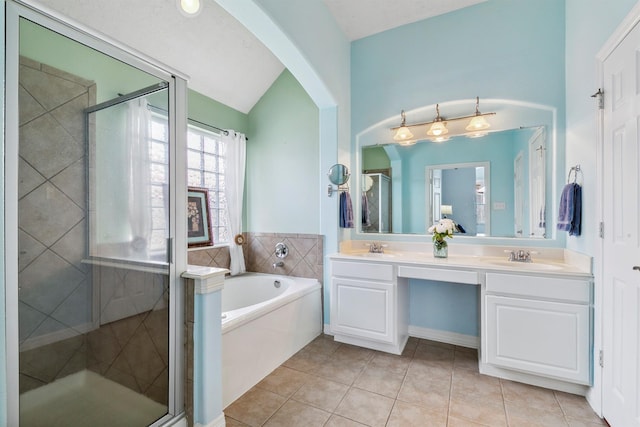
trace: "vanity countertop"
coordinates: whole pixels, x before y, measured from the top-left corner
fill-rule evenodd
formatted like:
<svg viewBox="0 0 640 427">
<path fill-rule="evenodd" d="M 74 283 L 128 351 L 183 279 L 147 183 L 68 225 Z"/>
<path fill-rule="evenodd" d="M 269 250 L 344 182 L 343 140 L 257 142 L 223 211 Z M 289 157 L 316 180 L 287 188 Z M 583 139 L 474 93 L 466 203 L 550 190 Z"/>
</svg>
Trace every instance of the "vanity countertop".
<svg viewBox="0 0 640 427">
<path fill-rule="evenodd" d="M 393 242 L 386 243 L 382 253 L 370 253 L 365 246 L 366 241 L 346 241 L 341 244 L 340 252 L 330 255 L 330 259 L 346 259 L 371 262 L 379 262 L 447 269 L 472 270 L 486 272 L 495 272 L 519 274 L 553 276 L 572 276 L 578 278 L 592 278 L 591 263 L 591 257 L 564 249 L 556 248 L 536 248 L 514 247 L 467 245 L 455 245 L 449 244 L 449 258 L 434 258 L 431 244 L 408 244 Z M 506 252 L 521 249 L 531 253 L 532 262 L 509 261 Z"/>
</svg>

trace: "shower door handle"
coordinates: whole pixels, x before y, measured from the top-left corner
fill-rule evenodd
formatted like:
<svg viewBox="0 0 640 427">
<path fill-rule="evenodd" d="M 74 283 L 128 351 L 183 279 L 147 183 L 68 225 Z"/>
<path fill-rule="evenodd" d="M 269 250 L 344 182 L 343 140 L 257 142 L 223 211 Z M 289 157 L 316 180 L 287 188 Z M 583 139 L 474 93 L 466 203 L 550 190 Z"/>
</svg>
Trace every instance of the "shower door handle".
<svg viewBox="0 0 640 427">
<path fill-rule="evenodd" d="M 172 239 L 171 237 L 167 239 L 167 260 L 169 264 L 173 264 L 173 237 Z"/>
</svg>

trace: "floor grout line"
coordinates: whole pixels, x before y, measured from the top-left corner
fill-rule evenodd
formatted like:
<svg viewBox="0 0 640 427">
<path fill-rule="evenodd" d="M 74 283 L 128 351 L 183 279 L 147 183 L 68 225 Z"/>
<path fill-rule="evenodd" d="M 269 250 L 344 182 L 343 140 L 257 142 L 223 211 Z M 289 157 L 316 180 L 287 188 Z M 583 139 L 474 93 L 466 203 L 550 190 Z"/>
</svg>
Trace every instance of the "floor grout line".
<svg viewBox="0 0 640 427">
<path fill-rule="evenodd" d="M 260 425 L 265 426 L 290 401 L 327 413 L 328 417 L 323 425 L 328 426 L 332 418 L 337 419 L 343 418 L 358 423 L 366 425 L 356 412 L 337 413 L 338 409 L 356 389 L 371 396 L 376 395 L 391 403 L 388 413 L 381 412 L 387 417 L 381 425 L 387 426 L 398 417 L 406 416 L 409 407 L 415 407 L 443 420 L 443 426 L 453 425 L 452 410 L 455 381 L 462 387 L 461 392 L 466 389 L 467 374 L 472 380 L 476 376 L 480 381 L 474 387 L 481 392 L 486 386 L 487 395 L 492 394 L 495 386 L 493 382 L 485 382 L 488 377 L 471 368 L 470 358 L 477 359 L 477 355 L 460 350 L 456 346 L 450 347 L 434 344 L 427 340 L 419 340 L 413 349 L 408 351 L 411 355 L 399 355 L 397 359 L 386 360 L 381 357 L 394 357 L 381 352 L 368 350 L 341 343 L 332 348 L 325 347 L 326 343 L 319 343 L 319 347 L 312 348 L 307 354 L 322 353 L 323 357 L 310 364 L 311 368 L 304 370 L 283 365 L 287 369 L 304 374 L 304 381 L 292 391 L 279 407 Z M 321 407 L 322 403 L 308 403 L 295 397 L 302 388 L 318 379 L 343 386 L 347 388 L 331 411 Z M 440 388 L 432 390 L 448 400 L 434 406 L 418 395 L 414 398 L 409 395 L 408 400 L 400 399 L 401 393 L 411 377 L 412 368 L 416 369 L 415 375 L 427 375 L 427 379 L 434 382 L 422 391 L 417 389 L 409 393 L 430 393 L 429 386 L 437 387 L 441 380 L 444 387 L 448 371 L 448 389 Z M 511 426 L 507 409 L 505 380 L 496 378 L 501 400 L 500 405 L 495 405 L 491 417 L 499 416 L 507 427 Z M 461 413 L 455 420 L 486 426 L 489 418 L 480 418 L 478 413 Z M 385 381 L 385 373 L 393 374 L 393 383 L 399 378 L 397 389 L 388 387 L 376 389 L 375 381 Z M 553 400 L 560 408 L 565 425 L 570 425 L 568 415 L 559 398 L 557 393 L 553 391 Z M 348 385 L 335 378 L 343 373 L 357 372 L 352 379 Z M 350 365 L 343 371 L 330 369 L 332 363 L 341 368 L 340 363 Z M 329 370 L 322 372 L 318 368 L 329 364 Z M 519 396 L 515 404 L 527 408 L 527 403 L 516 403 L 521 400 Z M 529 407 L 544 412 L 544 408 Z M 466 400 L 462 397 L 462 410 Z M 278 394 L 265 387 L 264 390 Z M 320 394 L 327 390 L 318 389 Z M 398 370 L 402 366 L 401 376 Z M 486 405 L 479 404 L 478 409 Z M 403 359 L 401 364 L 395 362 Z M 405 365 L 403 358 L 408 359 Z M 370 374 L 371 378 L 364 376 Z"/>
</svg>

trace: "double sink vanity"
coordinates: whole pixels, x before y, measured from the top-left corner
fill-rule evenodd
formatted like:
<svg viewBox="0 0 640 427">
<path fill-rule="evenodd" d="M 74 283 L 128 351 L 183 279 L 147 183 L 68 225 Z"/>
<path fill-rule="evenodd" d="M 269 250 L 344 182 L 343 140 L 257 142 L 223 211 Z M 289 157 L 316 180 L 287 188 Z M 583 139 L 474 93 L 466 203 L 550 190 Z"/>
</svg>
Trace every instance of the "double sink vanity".
<svg viewBox="0 0 640 427">
<path fill-rule="evenodd" d="M 381 251 L 371 252 L 367 241 L 346 241 L 341 244 L 340 252 L 330 256 L 331 292 L 330 315 L 332 332 L 336 341 L 401 355 L 409 335 L 409 283 L 411 279 L 480 286 L 479 313 L 479 369 L 481 373 L 583 395 L 592 381 L 592 306 L 593 302 L 591 258 L 565 249 L 545 248 L 539 249 L 473 245 L 449 245 L 449 258 L 434 258 L 430 244 L 390 242 L 381 246 Z"/>
</svg>

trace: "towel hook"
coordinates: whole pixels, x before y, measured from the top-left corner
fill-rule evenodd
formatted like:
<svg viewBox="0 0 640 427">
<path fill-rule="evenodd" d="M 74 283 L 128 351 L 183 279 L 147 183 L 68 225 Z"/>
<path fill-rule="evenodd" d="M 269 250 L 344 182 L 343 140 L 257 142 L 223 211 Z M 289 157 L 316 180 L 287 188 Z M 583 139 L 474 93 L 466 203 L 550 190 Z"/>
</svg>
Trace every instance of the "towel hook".
<svg viewBox="0 0 640 427">
<path fill-rule="evenodd" d="M 571 174 L 573 171 L 574 175 L 573 183 L 577 183 L 577 180 L 578 172 L 581 172 L 582 174 L 581 167 L 578 163 L 578 165 L 571 167 L 569 171 L 567 179 L 567 183 L 571 183 Z"/>
</svg>

